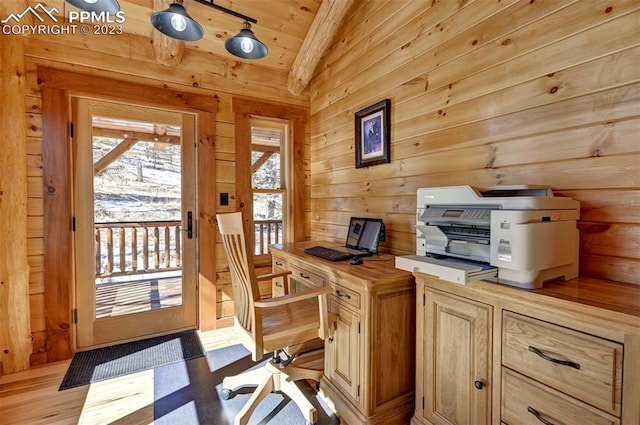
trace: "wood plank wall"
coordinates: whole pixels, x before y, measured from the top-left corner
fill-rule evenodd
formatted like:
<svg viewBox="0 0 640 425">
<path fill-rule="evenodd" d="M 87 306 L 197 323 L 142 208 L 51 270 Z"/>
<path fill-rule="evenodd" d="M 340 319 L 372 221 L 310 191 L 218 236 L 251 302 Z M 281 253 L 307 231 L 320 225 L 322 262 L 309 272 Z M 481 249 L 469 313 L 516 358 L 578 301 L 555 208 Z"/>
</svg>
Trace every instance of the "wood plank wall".
<svg viewBox="0 0 640 425">
<path fill-rule="evenodd" d="M 37 67 L 43 66 L 95 76 L 212 97 L 218 101 L 218 110 L 215 116 L 215 176 L 208 175 L 206 170 L 199 176 L 200 182 L 215 179 L 215 200 L 219 199 L 219 192 L 229 192 L 230 206 L 215 206 L 214 211 L 227 212 L 236 211 L 235 180 L 235 115 L 232 108 L 234 98 L 254 99 L 279 105 L 289 105 L 297 109 L 309 107 L 309 95 L 294 96 L 286 90 L 286 73 L 225 58 L 218 58 L 203 53 L 187 52 L 182 63 L 176 67 L 161 66 L 155 62 L 151 46 L 145 37 L 124 34 L 115 36 L 81 36 L 29 37 L 24 39 L 28 86 L 26 100 L 27 133 L 28 193 L 27 215 L 28 227 L 29 298 L 31 309 L 31 325 L 33 338 L 33 353 L 30 360 L 32 365 L 47 362 L 47 336 L 45 304 L 43 178 L 42 165 L 42 101 L 37 79 Z M 216 273 L 216 312 L 201 314 L 201 323 L 206 330 L 223 323 L 219 319 L 230 314 L 232 306 L 227 264 L 219 240 L 211 251 L 215 258 L 200 258 L 208 264 L 214 261 Z M 307 155 L 309 150 L 309 125 L 305 129 L 305 142 Z M 309 165 L 306 161 L 306 174 L 309 175 Z"/>
<path fill-rule="evenodd" d="M 456 185 L 491 186 L 499 184 L 534 184 L 550 186 L 558 193 L 581 201 L 580 274 L 640 285 L 640 4 L 635 0 L 546 1 L 514 0 L 424 1 L 362 0 L 356 5 L 330 51 L 322 58 L 311 84 L 311 237 L 341 241 L 350 215 L 380 216 L 386 221 L 387 239 L 382 248 L 395 254 L 415 253 L 416 190 L 421 187 Z M 354 169 L 354 112 L 386 98 L 391 99 L 391 164 Z"/>
</svg>

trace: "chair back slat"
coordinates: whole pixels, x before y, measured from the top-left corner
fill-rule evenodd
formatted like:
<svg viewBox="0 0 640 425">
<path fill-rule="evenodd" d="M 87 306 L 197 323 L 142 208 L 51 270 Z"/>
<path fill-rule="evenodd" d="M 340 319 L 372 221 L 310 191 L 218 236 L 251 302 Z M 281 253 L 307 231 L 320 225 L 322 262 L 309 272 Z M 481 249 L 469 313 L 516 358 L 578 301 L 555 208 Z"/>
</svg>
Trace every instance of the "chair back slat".
<svg viewBox="0 0 640 425">
<path fill-rule="evenodd" d="M 260 298 L 253 260 L 252 252 L 247 245 L 243 227 L 242 214 L 238 213 L 218 214 L 217 219 L 219 229 L 227 256 L 232 284 L 234 301 L 234 314 L 237 323 L 249 332 L 255 333 L 255 325 L 254 302 Z"/>
</svg>

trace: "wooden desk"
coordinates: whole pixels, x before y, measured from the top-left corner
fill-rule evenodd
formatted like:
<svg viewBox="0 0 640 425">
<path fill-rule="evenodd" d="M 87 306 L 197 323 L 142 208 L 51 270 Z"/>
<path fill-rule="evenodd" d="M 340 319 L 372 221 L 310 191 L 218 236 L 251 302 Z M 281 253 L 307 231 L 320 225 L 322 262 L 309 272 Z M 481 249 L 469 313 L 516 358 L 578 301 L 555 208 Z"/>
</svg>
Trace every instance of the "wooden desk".
<svg viewBox="0 0 640 425">
<path fill-rule="evenodd" d="M 347 424 L 408 424 L 414 409 L 415 354 L 415 286 L 412 274 L 394 268 L 395 256 L 383 254 L 365 258 L 362 265 L 351 265 L 347 262 L 331 262 L 305 254 L 304 249 L 320 242 L 304 242 L 271 246 L 274 271 L 287 269 L 292 271 L 291 282 L 295 286 L 316 286 L 329 285 L 333 290 L 329 300 L 329 311 L 337 316 L 335 335 L 325 341 L 325 373 L 321 381 L 320 394 Z M 276 283 L 273 290 L 275 296 L 283 289 Z"/>
</svg>

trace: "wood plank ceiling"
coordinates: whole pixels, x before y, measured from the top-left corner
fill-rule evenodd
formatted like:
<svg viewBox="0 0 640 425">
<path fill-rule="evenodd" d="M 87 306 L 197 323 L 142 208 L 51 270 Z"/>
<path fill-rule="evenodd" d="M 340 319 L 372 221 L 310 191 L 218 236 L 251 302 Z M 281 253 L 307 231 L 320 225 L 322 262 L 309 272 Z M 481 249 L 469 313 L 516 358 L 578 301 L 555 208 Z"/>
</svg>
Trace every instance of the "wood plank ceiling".
<svg viewBox="0 0 640 425">
<path fill-rule="evenodd" d="M 305 88 L 322 54 L 329 46 L 335 32 L 338 28 L 353 0 L 235 0 L 213 0 L 216 4 L 253 18 L 259 21 L 251 26 L 257 38 L 267 45 L 269 52 L 265 58 L 248 62 L 264 67 L 291 72 L 289 87 L 293 94 L 298 94 Z M 188 55 L 190 51 L 204 52 L 238 61 L 245 61 L 229 54 L 224 47 L 225 40 L 237 34 L 242 27 L 242 19 L 226 14 L 215 9 L 192 0 L 184 0 L 183 4 L 188 14 L 204 28 L 204 38 L 193 42 L 184 42 L 184 47 L 173 44 L 173 50 L 184 50 L 184 55 Z M 164 10 L 173 0 L 119 0 L 121 11 L 125 11 L 125 21 L 122 25 L 124 33 L 147 37 L 151 40 L 156 31 L 150 23 L 150 18 L 155 9 Z M 63 0 L 28 0 L 31 6 L 41 3 L 50 8 L 54 6 L 58 9 L 58 16 L 67 17 L 69 10 L 75 10 L 73 6 Z M 170 66 L 171 60 L 161 60 L 156 50 L 157 61 Z M 161 44 L 171 46 L 170 39 Z M 304 43 L 308 33 L 310 39 Z M 319 19 L 314 23 L 317 14 Z M 165 45 L 163 49 L 171 49 Z"/>
</svg>

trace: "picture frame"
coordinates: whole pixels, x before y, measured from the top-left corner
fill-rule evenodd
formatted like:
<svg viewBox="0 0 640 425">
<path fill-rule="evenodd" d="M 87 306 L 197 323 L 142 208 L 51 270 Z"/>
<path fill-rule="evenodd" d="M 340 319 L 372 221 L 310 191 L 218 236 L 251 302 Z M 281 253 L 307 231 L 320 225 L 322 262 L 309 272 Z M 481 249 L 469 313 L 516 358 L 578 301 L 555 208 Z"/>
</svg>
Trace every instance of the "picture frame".
<svg viewBox="0 0 640 425">
<path fill-rule="evenodd" d="M 390 99 L 386 99 L 363 109 L 355 113 L 355 167 L 358 168 L 376 165 L 386 163 L 390 163 Z"/>
</svg>

